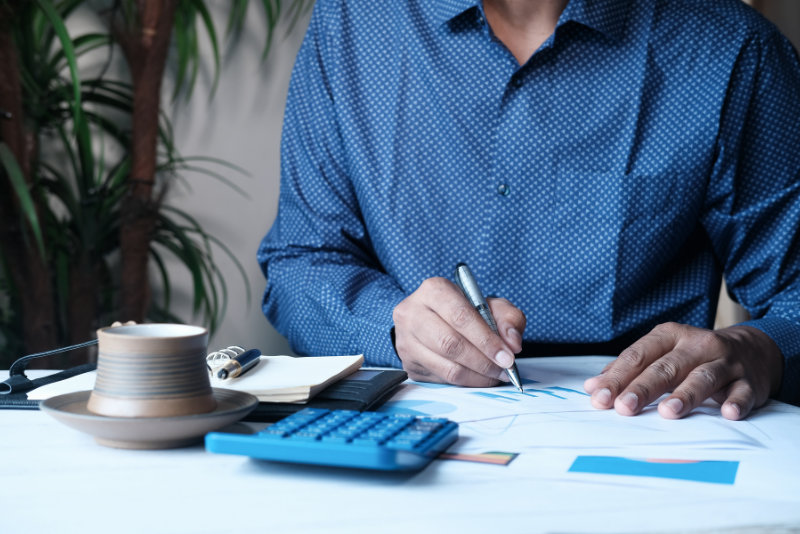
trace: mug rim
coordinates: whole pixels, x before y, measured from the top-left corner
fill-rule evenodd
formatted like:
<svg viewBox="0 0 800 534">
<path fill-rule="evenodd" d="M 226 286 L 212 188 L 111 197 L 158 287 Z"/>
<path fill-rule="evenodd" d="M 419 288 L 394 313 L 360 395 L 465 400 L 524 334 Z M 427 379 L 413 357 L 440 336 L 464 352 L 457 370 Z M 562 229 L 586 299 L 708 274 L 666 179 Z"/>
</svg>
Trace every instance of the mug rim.
<svg viewBox="0 0 800 534">
<path fill-rule="evenodd" d="M 119 339 L 134 339 L 157 338 L 176 340 L 191 338 L 208 334 L 208 329 L 201 326 L 180 324 L 176 323 L 145 323 L 141 324 L 103 327 L 97 330 L 98 337 L 102 334 L 105 336 L 112 336 Z M 190 332 L 178 335 L 156 335 L 153 333 L 147 333 L 146 330 L 154 330 L 160 327 L 178 327 L 175 329 L 185 329 L 190 330 Z M 133 329 L 140 329 L 146 331 L 139 334 L 131 334 L 119 330 L 131 330 Z"/>
</svg>

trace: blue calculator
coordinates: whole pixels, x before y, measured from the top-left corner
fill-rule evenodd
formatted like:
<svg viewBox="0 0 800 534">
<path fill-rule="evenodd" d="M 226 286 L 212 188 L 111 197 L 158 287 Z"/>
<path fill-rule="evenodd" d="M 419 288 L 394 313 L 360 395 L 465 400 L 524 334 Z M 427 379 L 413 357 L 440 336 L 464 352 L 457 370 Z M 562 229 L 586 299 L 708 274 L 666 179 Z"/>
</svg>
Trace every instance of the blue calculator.
<svg viewBox="0 0 800 534">
<path fill-rule="evenodd" d="M 266 460 L 393 471 L 421 469 L 453 443 L 458 438 L 458 425 L 446 419 L 434 418 L 420 418 L 410 415 L 306 408 L 253 435 L 245 435 L 222 433 L 208 433 L 204 441 L 208 452 L 243 455 Z"/>
</svg>

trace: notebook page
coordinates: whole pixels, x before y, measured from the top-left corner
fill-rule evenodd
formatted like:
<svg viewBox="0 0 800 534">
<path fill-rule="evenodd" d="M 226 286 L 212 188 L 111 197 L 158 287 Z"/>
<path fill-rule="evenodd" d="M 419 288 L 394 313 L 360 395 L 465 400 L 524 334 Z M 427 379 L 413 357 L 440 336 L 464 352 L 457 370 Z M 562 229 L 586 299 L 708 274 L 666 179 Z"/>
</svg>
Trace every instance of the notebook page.
<svg viewBox="0 0 800 534">
<path fill-rule="evenodd" d="M 257 366 L 240 377 L 224 381 L 212 379 L 211 386 L 249 392 L 255 394 L 267 394 L 273 390 L 284 390 L 298 388 L 307 389 L 323 383 L 338 375 L 348 371 L 355 372 L 363 363 L 363 355 L 346 356 L 310 357 L 297 358 L 286 356 L 261 356 L 261 361 Z"/>
</svg>

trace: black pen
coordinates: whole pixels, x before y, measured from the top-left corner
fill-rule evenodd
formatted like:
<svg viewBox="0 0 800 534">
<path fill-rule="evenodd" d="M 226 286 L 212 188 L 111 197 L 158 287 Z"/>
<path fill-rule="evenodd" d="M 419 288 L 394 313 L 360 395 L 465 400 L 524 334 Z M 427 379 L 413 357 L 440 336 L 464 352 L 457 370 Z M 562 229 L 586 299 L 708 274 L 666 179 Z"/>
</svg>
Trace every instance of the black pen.
<svg viewBox="0 0 800 534">
<path fill-rule="evenodd" d="M 216 370 L 216 377 L 220 380 L 224 380 L 237 377 L 241 375 L 254 367 L 259 363 L 261 354 L 258 349 L 251 349 L 230 359 L 223 364 L 220 368 Z"/>
<path fill-rule="evenodd" d="M 457 284 L 465 296 L 476 309 L 495 334 L 499 334 L 496 323 L 493 317 L 486 301 L 475 278 L 470 269 L 465 263 L 459 263 L 456 268 L 454 277 Z M 512 383 L 518 388 L 520 392 L 523 392 L 522 384 L 515 361 L 510 368 L 505 369 L 508 376 Z"/>
</svg>

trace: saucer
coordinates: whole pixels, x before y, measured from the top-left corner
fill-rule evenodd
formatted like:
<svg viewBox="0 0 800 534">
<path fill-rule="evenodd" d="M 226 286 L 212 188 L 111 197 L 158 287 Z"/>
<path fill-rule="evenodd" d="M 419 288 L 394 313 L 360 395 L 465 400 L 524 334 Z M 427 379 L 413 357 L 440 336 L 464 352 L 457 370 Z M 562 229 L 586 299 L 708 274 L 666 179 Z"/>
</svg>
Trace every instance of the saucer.
<svg viewBox="0 0 800 534">
<path fill-rule="evenodd" d="M 147 418 L 128 418 L 103 416 L 88 411 L 87 405 L 91 391 L 84 391 L 61 395 L 44 400 L 40 405 L 40 409 L 60 422 L 70 427 L 93 436 L 99 444 L 111 447 L 127 449 L 164 449 L 184 447 L 200 443 L 206 433 L 222 428 L 243 418 L 258 405 L 258 399 L 251 394 L 232 390 L 213 388 L 213 392 L 218 408 L 208 413 L 171 417 Z"/>
</svg>

